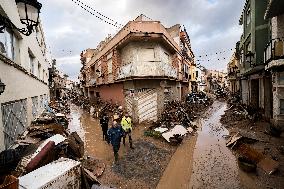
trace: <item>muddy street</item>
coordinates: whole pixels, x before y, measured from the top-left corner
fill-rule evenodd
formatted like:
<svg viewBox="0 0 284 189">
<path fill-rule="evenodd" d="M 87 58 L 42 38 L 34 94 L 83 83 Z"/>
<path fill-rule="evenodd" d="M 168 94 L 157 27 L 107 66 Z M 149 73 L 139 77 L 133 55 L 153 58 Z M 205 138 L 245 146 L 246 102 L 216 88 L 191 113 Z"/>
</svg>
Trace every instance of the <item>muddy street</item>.
<svg viewBox="0 0 284 189">
<path fill-rule="evenodd" d="M 223 127 L 219 121 L 226 108 L 226 103 L 216 101 L 204 115 L 205 116 L 197 121 L 199 128 L 196 136 L 189 137 L 184 142 L 177 150 L 173 156 L 157 188 L 231 188 L 240 188 L 240 182 L 238 176 L 238 169 L 235 156 L 232 153 L 225 145 L 224 135 L 228 135 L 228 131 Z"/>
<path fill-rule="evenodd" d="M 212 106 L 208 117 L 199 121 L 201 126 L 199 131 L 194 149 L 193 158 L 193 164 L 192 175 L 190 181 L 189 188 L 240 188 L 240 183 L 238 175 L 238 168 L 235 156 L 232 153 L 226 146 L 224 136 L 229 134 L 228 130 L 224 128 L 220 122 L 221 115 L 223 115 L 227 107 L 226 103 L 220 102 L 215 102 Z"/>
<path fill-rule="evenodd" d="M 112 160 L 112 153 L 111 148 L 102 138 L 102 133 L 101 128 L 99 124 L 99 121 L 91 117 L 89 113 L 85 111 L 84 111 L 79 107 L 73 104 L 71 104 L 70 109 L 71 111 L 70 116 L 70 120 L 69 129 L 71 132 L 76 131 L 83 140 L 85 143 L 85 155 L 93 156 L 93 157 L 104 160 L 104 161 L 111 162 Z"/>
<path fill-rule="evenodd" d="M 135 137 L 137 148 L 133 151 L 126 145 L 121 147 L 120 153 L 122 165 L 118 166 L 113 166 L 113 156 L 111 146 L 102 140 L 102 132 L 98 120 L 91 117 L 88 112 L 82 110 L 75 105 L 71 105 L 71 121 L 69 127 L 70 131 L 77 131 L 85 142 L 85 155 L 89 155 L 101 160 L 106 164 L 106 169 L 101 179 L 105 183 L 111 186 L 122 188 L 155 188 L 156 185 L 158 189 L 169 188 L 247 188 L 243 185 L 249 186 L 253 186 L 253 183 L 250 179 L 245 181 L 241 178 L 246 178 L 238 168 L 236 158 L 226 145 L 224 136 L 229 134 L 228 130 L 221 125 L 220 119 L 228 105 L 224 102 L 215 101 L 211 107 L 196 122 L 198 126 L 198 130 L 195 135 L 186 137 L 182 144 L 176 148 L 171 147 L 166 143 L 162 141 L 149 143 L 149 138 L 144 138 L 143 133 L 144 126 L 135 129 L 133 134 Z M 127 173 L 130 171 L 135 174 L 135 171 L 128 170 L 127 167 L 134 169 L 137 164 L 137 169 L 144 169 L 138 166 L 140 162 L 132 163 L 127 162 L 132 151 L 137 156 L 140 146 L 138 147 L 143 140 L 148 140 L 142 148 L 147 151 L 147 145 L 150 144 L 152 151 L 163 149 L 167 155 L 168 160 L 164 159 L 164 167 L 159 165 L 160 172 L 154 173 L 161 175 L 156 177 L 157 181 L 153 181 L 149 176 L 144 177 L 150 169 L 146 168 L 137 175 Z M 163 157 L 154 157 L 161 160 Z M 123 181 L 127 178 L 127 182 Z"/>
</svg>

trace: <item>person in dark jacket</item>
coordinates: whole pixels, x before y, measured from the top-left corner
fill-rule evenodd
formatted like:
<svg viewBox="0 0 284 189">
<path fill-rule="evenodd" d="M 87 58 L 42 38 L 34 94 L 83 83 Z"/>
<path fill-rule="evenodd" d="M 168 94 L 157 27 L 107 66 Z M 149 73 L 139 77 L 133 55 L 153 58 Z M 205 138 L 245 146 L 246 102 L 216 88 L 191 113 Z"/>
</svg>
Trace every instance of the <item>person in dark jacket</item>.
<svg viewBox="0 0 284 189">
<path fill-rule="evenodd" d="M 109 129 L 107 133 L 108 135 L 108 143 L 111 143 L 113 147 L 113 149 L 115 161 L 116 163 L 118 160 L 118 153 L 120 146 L 121 139 L 124 135 L 124 132 L 122 128 L 118 122 L 114 121 L 111 128 Z"/>
<path fill-rule="evenodd" d="M 106 113 L 104 113 L 101 118 L 100 120 L 100 124 L 102 129 L 103 135 L 103 140 L 108 141 L 108 137 L 107 133 L 108 127 L 109 118 Z"/>
</svg>

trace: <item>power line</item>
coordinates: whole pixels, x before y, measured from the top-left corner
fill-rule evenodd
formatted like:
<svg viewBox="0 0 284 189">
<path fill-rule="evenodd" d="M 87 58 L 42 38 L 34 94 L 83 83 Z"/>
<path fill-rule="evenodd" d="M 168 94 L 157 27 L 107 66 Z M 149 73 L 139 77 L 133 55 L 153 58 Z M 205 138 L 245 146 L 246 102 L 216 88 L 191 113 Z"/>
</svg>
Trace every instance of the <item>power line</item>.
<svg viewBox="0 0 284 189">
<path fill-rule="evenodd" d="M 110 21 L 115 23 L 115 26 L 117 24 L 121 26 L 123 26 L 123 24 L 121 24 L 117 22 L 116 22 L 112 19 L 104 15 L 93 8 L 85 4 L 81 1 L 79 0 L 75 0 L 84 6 L 92 10 L 104 18 L 109 19 L 107 20 L 111 20 Z"/>
<path fill-rule="evenodd" d="M 195 57 L 203 58 L 201 57 L 206 57 L 215 55 L 222 54 L 226 52 L 228 52 L 234 50 L 232 47 L 231 49 L 229 49 L 217 52 L 213 53 L 206 54 L 202 55 L 198 55 Z"/>
<path fill-rule="evenodd" d="M 80 5 L 79 0 L 70 0 L 72 1 L 77 5 L 79 6 L 86 11 L 102 21 L 108 24 L 118 28 L 119 27 L 114 24 L 108 21 L 107 21 L 101 17 L 98 16 L 85 8 L 86 6 L 87 8 L 87 5 L 86 5 L 81 2 L 82 5 Z M 85 7 L 83 7 L 84 5 Z"/>
<path fill-rule="evenodd" d="M 72 1 L 77 5 L 89 13 L 102 21 L 119 29 L 120 27 L 117 25 L 123 26 L 125 27 L 120 30 L 125 30 L 131 32 L 133 31 L 131 30 L 138 32 L 142 32 L 142 31 L 135 29 L 132 28 L 132 30 L 126 28 L 129 28 L 130 26 L 123 25 L 118 23 L 106 16 L 101 13 L 100 13 L 94 9 L 80 1 L 81 0 L 70 0 Z M 95 14 L 96 13 L 97 13 L 97 14 L 101 15 L 101 17 Z M 91 12 L 92 11 L 94 11 L 95 13 Z M 103 18 L 107 18 L 108 20 L 105 19 Z M 92 10 L 90 11 L 90 10 L 87 9 L 91 9 Z M 107 21 L 110 20 L 112 21 Z M 116 22 L 114 23 L 111 22 Z"/>
<path fill-rule="evenodd" d="M 94 16 L 102 21 L 119 29 L 120 27 L 117 25 L 124 26 L 121 30 L 126 30 L 130 32 L 132 31 L 141 32 L 142 34 L 142 31 L 135 29 L 132 28 L 132 30 L 128 29 L 126 29 L 130 27 L 131 26 L 124 25 L 115 21 L 112 19 L 104 15 L 93 8 L 87 5 L 81 1 L 79 0 L 70 0 L 80 7 L 90 14 Z M 203 57 L 207 57 L 211 55 L 220 54 L 226 52 L 227 50 L 226 51 L 222 51 L 210 54 L 208 54 L 197 56 L 201 58 Z M 195 60 L 199 62 L 209 61 L 211 60 Z M 151 20 L 153 20 L 152 19 L 144 15 L 147 18 Z M 229 49 L 232 50 L 234 49 Z M 91 10 L 88 10 L 89 9 Z M 96 15 L 97 14 L 99 15 Z"/>
</svg>

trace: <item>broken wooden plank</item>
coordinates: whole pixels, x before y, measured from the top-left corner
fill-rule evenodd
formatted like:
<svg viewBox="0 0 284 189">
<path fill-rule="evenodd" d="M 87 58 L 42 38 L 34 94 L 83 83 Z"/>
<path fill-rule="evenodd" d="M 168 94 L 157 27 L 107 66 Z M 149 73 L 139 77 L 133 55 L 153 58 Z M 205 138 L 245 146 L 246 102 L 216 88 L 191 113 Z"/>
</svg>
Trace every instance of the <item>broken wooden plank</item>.
<svg viewBox="0 0 284 189">
<path fill-rule="evenodd" d="M 276 161 L 268 157 L 266 157 L 262 159 L 257 165 L 259 167 L 263 170 L 268 174 L 272 174 L 277 170 L 279 166 L 279 162 Z"/>
<path fill-rule="evenodd" d="M 239 131 L 238 133 L 234 135 L 226 142 L 226 146 L 228 147 L 232 145 L 233 145 L 234 147 L 237 142 L 238 141 L 242 138 L 244 137 L 241 135 L 240 135 Z"/>
<path fill-rule="evenodd" d="M 85 168 L 83 168 L 83 170 L 87 177 L 89 179 L 94 183 L 92 184 L 96 183 L 97 184 L 101 184 L 98 180 L 97 178 L 92 172 Z"/>
</svg>

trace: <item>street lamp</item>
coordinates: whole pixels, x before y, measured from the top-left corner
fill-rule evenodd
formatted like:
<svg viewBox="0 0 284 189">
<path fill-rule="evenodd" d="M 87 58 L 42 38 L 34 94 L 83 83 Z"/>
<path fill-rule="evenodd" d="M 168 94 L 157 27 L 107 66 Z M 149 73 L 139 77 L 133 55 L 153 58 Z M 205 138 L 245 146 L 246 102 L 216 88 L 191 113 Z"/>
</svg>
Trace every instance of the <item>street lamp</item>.
<svg viewBox="0 0 284 189">
<path fill-rule="evenodd" d="M 1 82 L 1 78 L 0 80 L 0 95 L 4 92 L 6 84 L 5 86 L 5 84 Z"/>
<path fill-rule="evenodd" d="M 251 51 L 248 51 L 247 55 L 246 53 L 246 62 L 247 62 L 251 65 L 249 66 L 254 66 L 254 64 L 252 64 L 252 61 L 254 57 L 254 53 L 251 52 Z"/>
<path fill-rule="evenodd" d="M 38 0 L 16 0 L 16 2 L 18 9 L 21 23 L 27 26 L 25 27 L 27 28 L 18 28 L 12 23 L 10 19 L 0 14 L 0 33 L 3 33 L 4 28 L 15 29 L 16 29 L 21 33 L 27 36 L 29 36 L 33 31 L 34 27 L 36 27 L 39 23 L 39 15 L 42 4 L 38 2 L 36 1 Z"/>
</svg>

